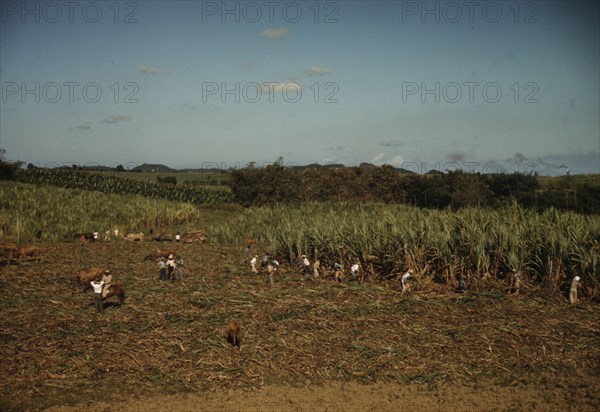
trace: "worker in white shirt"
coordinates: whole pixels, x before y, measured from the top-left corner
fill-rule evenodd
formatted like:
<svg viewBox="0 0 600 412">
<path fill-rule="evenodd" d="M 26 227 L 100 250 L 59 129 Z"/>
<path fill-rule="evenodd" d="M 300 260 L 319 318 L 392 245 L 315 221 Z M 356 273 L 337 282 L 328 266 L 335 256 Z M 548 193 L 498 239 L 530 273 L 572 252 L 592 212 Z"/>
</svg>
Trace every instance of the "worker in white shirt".
<svg viewBox="0 0 600 412">
<path fill-rule="evenodd" d="M 402 289 L 402 293 L 409 290 L 410 286 L 410 280 L 412 277 L 413 271 L 414 270 L 410 269 L 402 276 L 401 281 Z"/>
<path fill-rule="evenodd" d="M 104 285 L 104 281 L 91 281 L 90 283 L 93 289 L 94 295 L 94 302 L 97 313 L 104 313 L 104 309 L 102 299 L 102 290 Z"/>
<path fill-rule="evenodd" d="M 256 266 L 257 260 L 257 255 L 254 255 L 250 262 L 251 266 L 252 273 L 258 273 Z"/>
<path fill-rule="evenodd" d="M 304 255 L 301 256 L 301 261 L 300 265 L 301 273 L 306 274 L 310 273 L 310 262 L 306 256 Z"/>
<path fill-rule="evenodd" d="M 355 279 L 356 281 L 356 275 L 359 269 L 359 264 L 357 263 L 352 266 L 351 267 L 351 275 L 354 281 Z"/>
<path fill-rule="evenodd" d="M 276 260 L 272 260 L 267 263 L 267 269 L 269 276 L 270 287 L 274 285 L 274 281 L 273 274 L 277 270 L 279 266 L 279 262 Z"/>
</svg>

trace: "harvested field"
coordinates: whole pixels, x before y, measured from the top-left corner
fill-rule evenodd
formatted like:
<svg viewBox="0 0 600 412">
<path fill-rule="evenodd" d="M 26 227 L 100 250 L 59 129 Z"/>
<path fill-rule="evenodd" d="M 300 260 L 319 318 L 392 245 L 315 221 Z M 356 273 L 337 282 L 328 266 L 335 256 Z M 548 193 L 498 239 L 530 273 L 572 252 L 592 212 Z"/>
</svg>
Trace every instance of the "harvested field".
<svg viewBox="0 0 600 412">
<path fill-rule="evenodd" d="M 143 258 L 156 249 L 156 242 L 118 242 L 89 244 L 80 252 L 78 243 L 44 243 L 42 261 L 0 267 L 1 324 L 0 410 L 44 409 L 81 410 L 83 404 L 102 400 L 90 410 L 222 410 L 230 405 L 241 410 L 396 410 L 403 407 L 446 410 L 593 410 L 600 408 L 600 311 L 596 302 L 585 301 L 570 307 L 562 297 L 529 290 L 516 298 L 495 285 L 462 295 L 435 284 L 402 296 L 398 282 L 336 284 L 333 280 L 301 277 L 294 268 L 282 264 L 274 288 L 268 286 L 265 275 L 251 275 L 249 265 L 241 263 L 243 248 L 201 244 L 179 244 L 175 247 L 185 260 L 186 270 L 183 283 L 159 282 L 156 263 Z M 95 313 L 91 294 L 72 284 L 72 276 L 77 270 L 93 266 L 110 268 L 115 282 L 127 288 L 127 301 L 121 307 L 113 297 L 103 316 Z M 241 350 L 232 351 L 224 336 L 229 319 L 238 319 L 242 326 Z"/>
</svg>

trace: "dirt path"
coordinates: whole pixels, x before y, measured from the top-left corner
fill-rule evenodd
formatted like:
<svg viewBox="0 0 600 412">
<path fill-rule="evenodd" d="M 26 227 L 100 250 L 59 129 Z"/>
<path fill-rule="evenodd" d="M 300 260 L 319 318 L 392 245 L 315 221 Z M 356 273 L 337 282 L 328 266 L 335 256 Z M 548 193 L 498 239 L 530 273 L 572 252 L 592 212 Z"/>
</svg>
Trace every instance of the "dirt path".
<svg viewBox="0 0 600 412">
<path fill-rule="evenodd" d="M 128 411 L 152 412 L 165 411 L 190 412 L 207 411 L 326 411 L 330 412 L 355 411 L 495 411 L 596 411 L 600 406 L 600 393 L 597 379 L 576 385 L 570 385 L 566 382 L 545 387 L 518 384 L 506 386 L 500 386 L 495 384 L 471 386 L 456 384 L 448 384 L 432 390 L 425 385 L 412 384 L 408 385 L 389 384 L 363 385 L 356 383 L 337 383 L 320 386 L 290 387 L 272 386 L 253 391 L 232 390 L 225 392 L 195 393 L 150 397 L 143 399 L 130 399 L 124 403 L 112 404 L 103 402 L 50 408 L 51 412 L 65 412 L 86 410 L 92 412 Z"/>
</svg>

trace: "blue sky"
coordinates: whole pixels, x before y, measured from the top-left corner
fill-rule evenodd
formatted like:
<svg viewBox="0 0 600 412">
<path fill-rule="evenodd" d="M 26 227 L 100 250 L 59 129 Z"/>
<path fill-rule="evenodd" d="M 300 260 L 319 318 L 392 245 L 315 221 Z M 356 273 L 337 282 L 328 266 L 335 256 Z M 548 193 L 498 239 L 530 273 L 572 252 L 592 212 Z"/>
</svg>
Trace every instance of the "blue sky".
<svg viewBox="0 0 600 412">
<path fill-rule="evenodd" d="M 190 1 L 75 2 L 7 2 L 2 3 L 0 26 L 0 144 L 9 159 L 38 164 L 122 164 L 161 163 L 177 168 L 212 166 L 236 167 L 252 161 L 263 164 L 283 156 L 285 164 L 332 163 L 386 163 L 416 171 L 457 167 L 477 171 L 494 171 L 500 166 L 511 172 L 536 170 L 543 174 L 600 173 L 599 2 L 547 2 L 477 1 L 473 2 L 341 1 L 208 2 Z"/>
</svg>

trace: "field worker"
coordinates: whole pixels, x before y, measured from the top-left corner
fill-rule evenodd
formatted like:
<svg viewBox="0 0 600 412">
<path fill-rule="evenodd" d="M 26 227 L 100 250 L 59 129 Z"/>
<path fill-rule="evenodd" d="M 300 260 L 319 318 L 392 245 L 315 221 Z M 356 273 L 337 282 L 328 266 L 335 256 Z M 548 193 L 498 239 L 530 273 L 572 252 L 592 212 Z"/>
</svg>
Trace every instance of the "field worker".
<svg viewBox="0 0 600 412">
<path fill-rule="evenodd" d="M 301 269 L 301 273 L 308 274 L 306 273 L 310 273 L 310 262 L 306 256 L 302 254 L 301 259 L 300 267 Z"/>
<path fill-rule="evenodd" d="M 569 300 L 571 304 L 576 304 L 578 303 L 577 290 L 578 286 L 579 288 L 581 278 L 579 276 L 575 276 L 572 281 L 570 289 Z"/>
<path fill-rule="evenodd" d="M 82 253 L 86 242 L 85 236 L 82 233 L 81 236 L 79 238 L 80 248 L 80 250 Z"/>
<path fill-rule="evenodd" d="M 334 266 L 334 277 L 336 281 L 342 282 L 343 278 L 343 267 L 341 264 L 337 263 L 335 263 Z"/>
<path fill-rule="evenodd" d="M 93 289 L 94 298 L 94 302 L 97 313 L 104 313 L 104 309 L 102 299 L 102 291 L 104 283 L 105 282 L 99 281 L 91 281 L 90 283 Z"/>
<path fill-rule="evenodd" d="M 244 250 L 243 257 L 244 255 L 243 262 L 243 263 L 247 262 L 250 254 L 250 250 L 249 246 L 244 246 Z"/>
<path fill-rule="evenodd" d="M 402 276 L 401 281 L 402 289 L 402 293 L 409 290 L 410 286 L 410 283 L 409 283 L 411 279 L 413 274 L 413 271 L 414 270 L 410 269 Z"/>
<path fill-rule="evenodd" d="M 176 234 L 175 237 L 176 242 L 179 242 L 181 238 L 179 234 Z"/>
<path fill-rule="evenodd" d="M 111 241 L 110 236 L 110 230 L 106 230 L 104 234 L 104 242 L 109 242 Z"/>
<path fill-rule="evenodd" d="M 166 260 L 167 274 L 167 276 L 169 280 L 174 280 L 174 274 L 176 266 L 173 254 L 169 254 L 167 262 Z"/>
<path fill-rule="evenodd" d="M 270 286 L 272 286 L 274 285 L 273 272 L 277 271 L 276 270 L 276 266 L 273 263 L 273 261 L 268 261 L 267 266 L 267 270 L 269 277 Z"/>
<path fill-rule="evenodd" d="M 465 289 L 465 278 L 464 274 L 461 274 L 459 278 L 459 280 L 457 292 L 460 293 L 464 293 Z"/>
<path fill-rule="evenodd" d="M 109 292 L 109 288 L 111 287 L 112 280 L 112 276 L 109 270 L 106 270 L 102 276 L 102 281 L 104 285 L 102 291 L 102 298 L 106 298 Z"/>
<path fill-rule="evenodd" d="M 252 273 L 258 273 L 256 266 L 257 260 L 257 255 L 254 255 L 250 262 L 251 266 Z"/>
<path fill-rule="evenodd" d="M 513 294 L 517 295 L 520 293 L 520 289 L 522 284 L 521 275 L 521 273 L 517 271 L 518 270 L 514 268 L 512 269 L 511 278 L 511 285 L 510 289 Z"/>
<path fill-rule="evenodd" d="M 99 232 L 98 231 L 94 231 L 93 234 L 93 242 L 96 242 L 97 241 L 99 236 Z"/>
<path fill-rule="evenodd" d="M 354 280 L 356 280 L 356 276 L 359 269 L 359 264 L 357 263 L 352 266 L 351 267 L 351 275 Z"/>
<path fill-rule="evenodd" d="M 166 265 L 164 258 L 161 257 L 158 262 L 159 270 L 159 280 L 167 280 Z"/>
<path fill-rule="evenodd" d="M 269 261 L 270 256 L 267 253 L 263 258 L 261 262 L 261 267 L 266 267 Z"/>
<path fill-rule="evenodd" d="M 177 256 L 175 262 L 176 266 L 175 275 L 175 280 L 180 281 L 184 280 L 183 279 L 183 274 L 184 262 L 181 256 Z"/>
<path fill-rule="evenodd" d="M 116 228 L 114 230 L 114 236 L 117 238 L 119 238 L 119 230 L 120 229 Z"/>
<path fill-rule="evenodd" d="M 319 278 L 319 271 L 318 271 L 320 268 L 320 262 L 318 259 L 314 262 L 313 267 L 313 274 L 315 278 Z"/>
</svg>

